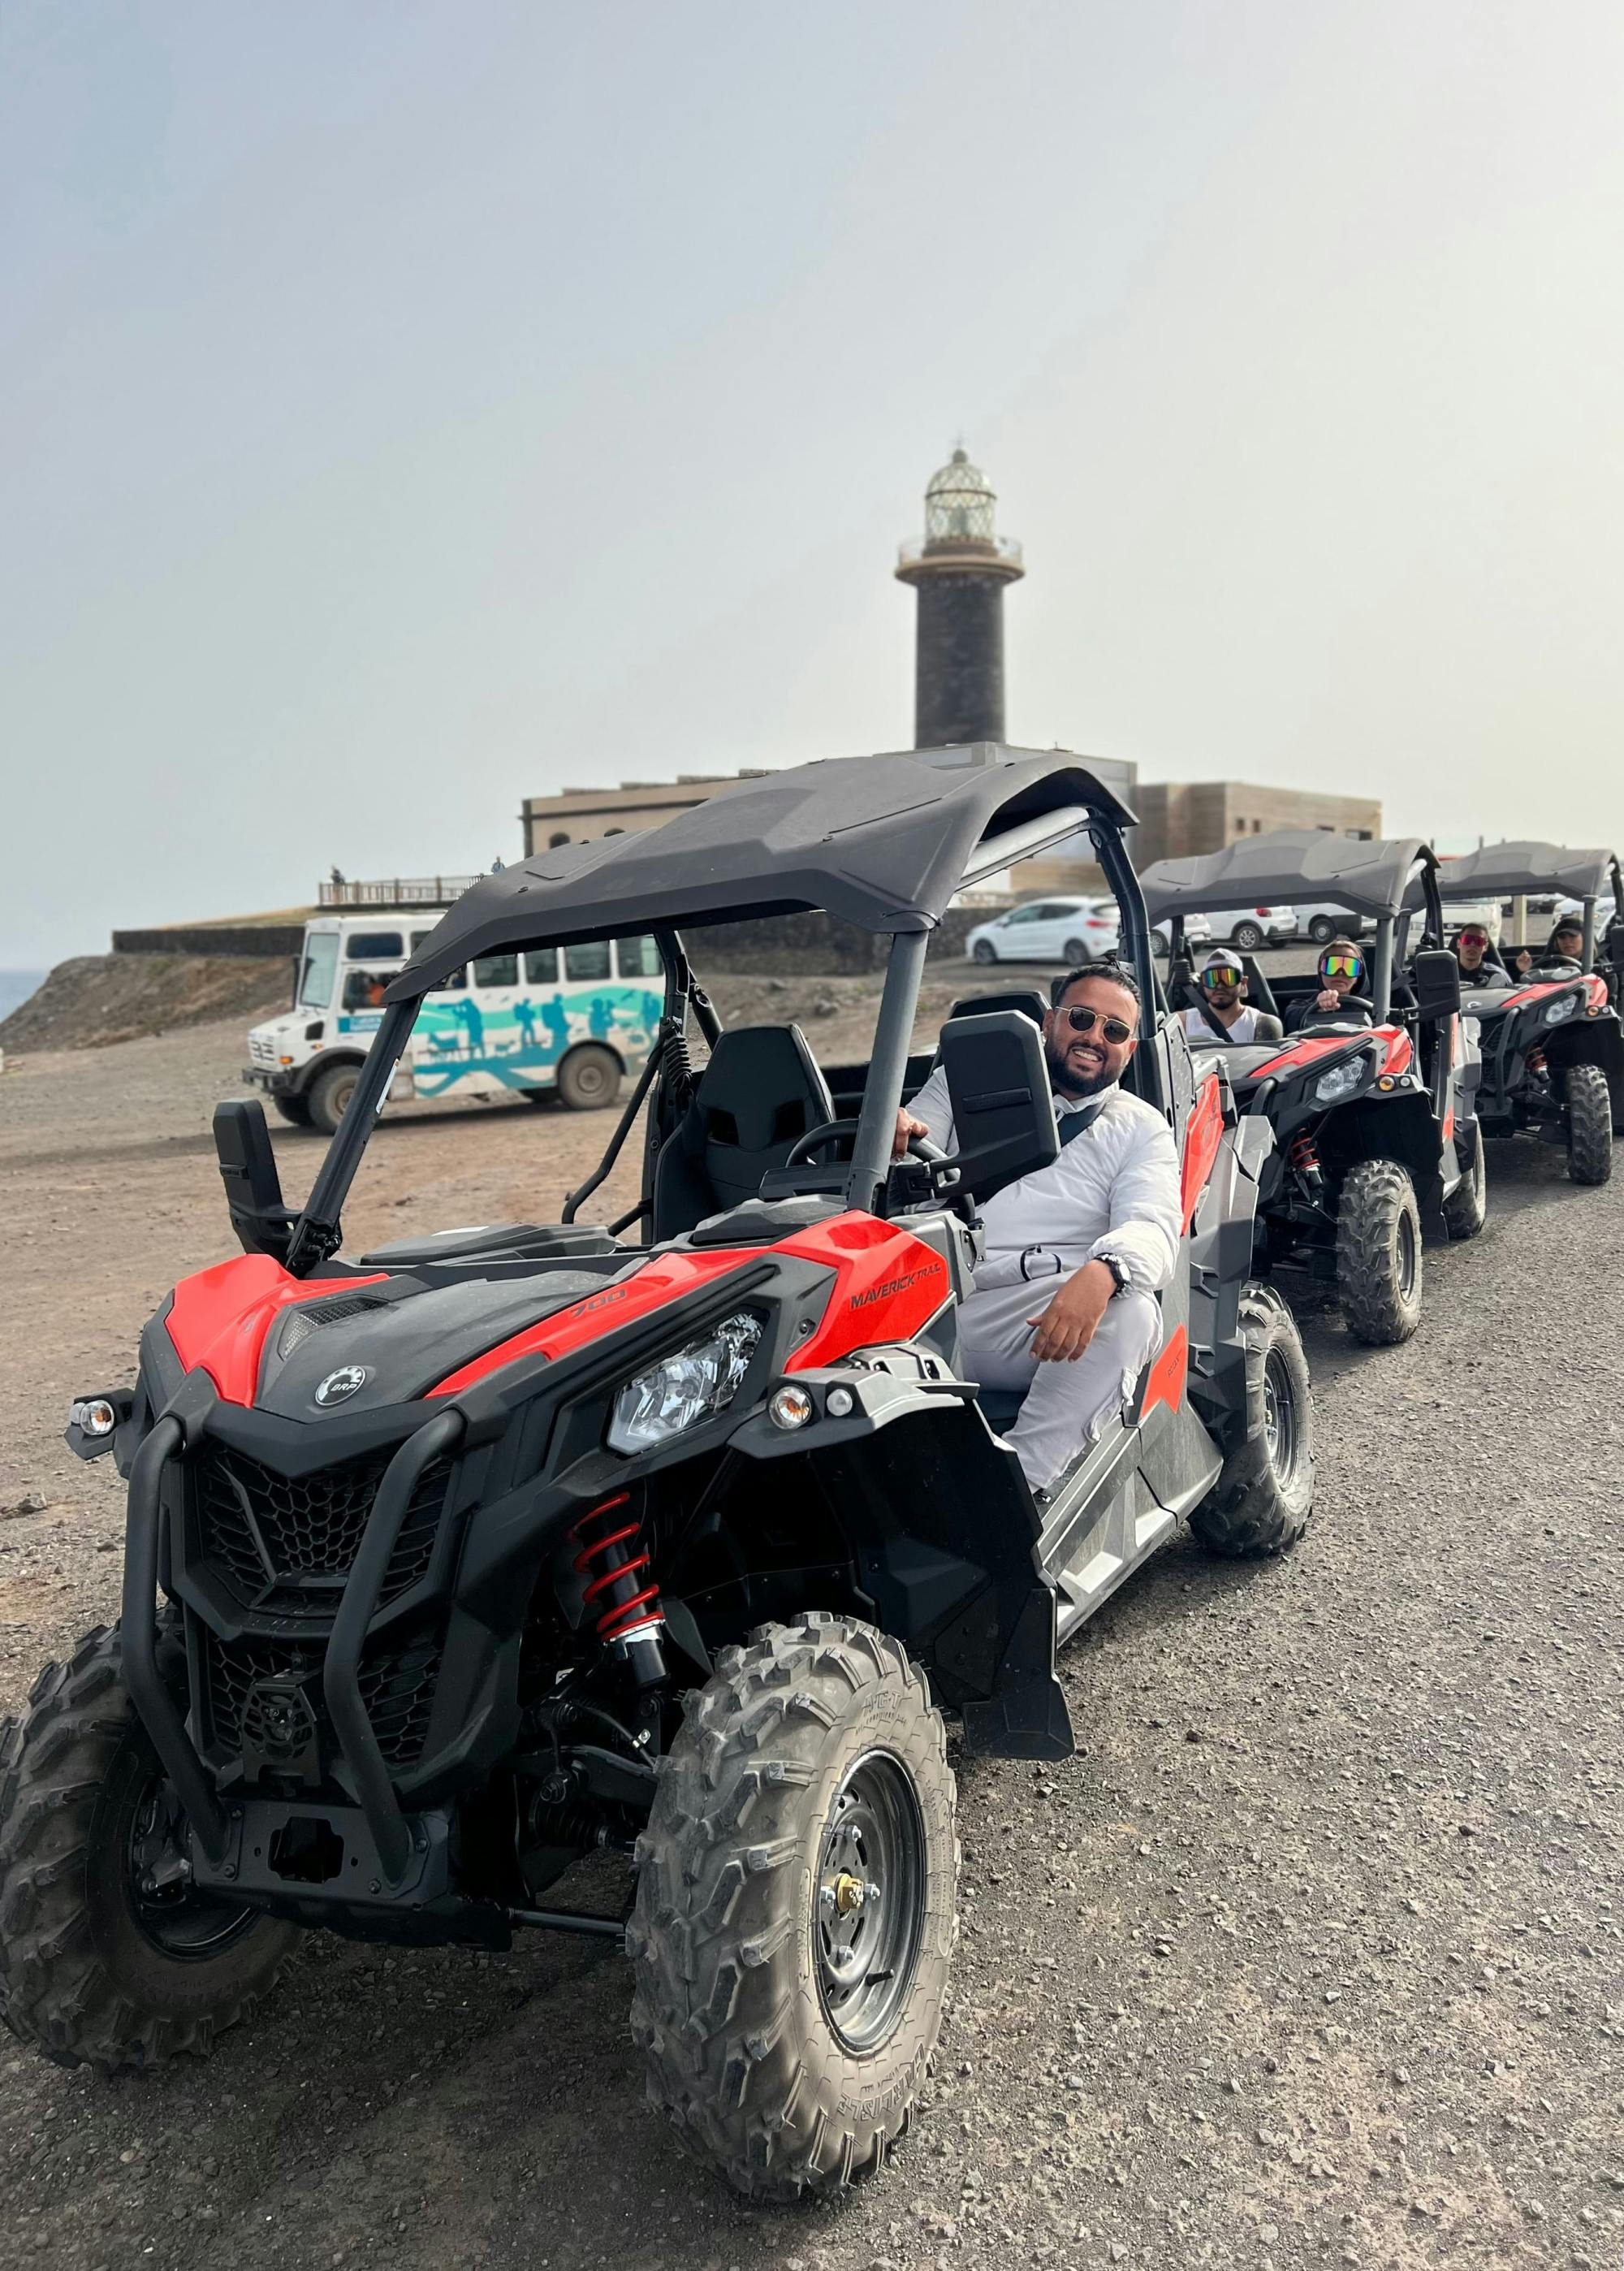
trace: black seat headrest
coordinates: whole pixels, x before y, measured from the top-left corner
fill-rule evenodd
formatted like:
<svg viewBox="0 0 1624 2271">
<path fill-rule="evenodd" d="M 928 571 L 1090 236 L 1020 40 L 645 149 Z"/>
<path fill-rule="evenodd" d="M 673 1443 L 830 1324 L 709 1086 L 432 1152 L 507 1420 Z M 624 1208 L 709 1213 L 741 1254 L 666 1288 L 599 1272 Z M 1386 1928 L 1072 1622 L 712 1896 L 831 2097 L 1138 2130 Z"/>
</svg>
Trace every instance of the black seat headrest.
<svg viewBox="0 0 1624 2271">
<path fill-rule="evenodd" d="M 721 1207 L 757 1195 L 764 1173 L 784 1165 L 793 1145 L 813 1128 L 836 1117 L 829 1090 L 804 1034 L 796 1024 L 724 1030 L 699 1079 L 691 1107 L 706 1173 Z"/>
</svg>

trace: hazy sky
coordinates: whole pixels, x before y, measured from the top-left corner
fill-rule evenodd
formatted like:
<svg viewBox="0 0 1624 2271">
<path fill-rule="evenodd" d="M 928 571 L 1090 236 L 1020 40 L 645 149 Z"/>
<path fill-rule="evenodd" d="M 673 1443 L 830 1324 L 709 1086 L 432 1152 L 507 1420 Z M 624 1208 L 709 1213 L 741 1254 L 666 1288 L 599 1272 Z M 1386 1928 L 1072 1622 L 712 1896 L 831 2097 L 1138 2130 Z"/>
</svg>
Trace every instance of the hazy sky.
<svg viewBox="0 0 1624 2271">
<path fill-rule="evenodd" d="M 517 853 L 520 798 L 560 786 L 905 746 L 911 738 L 912 595 L 889 575 L 928 474 L 960 433 L 991 475 L 1030 573 L 1007 598 L 1011 737 L 1131 756 L 1146 775 L 1312 781 L 1379 793 L 1390 830 L 1617 840 L 1624 687 L 1624 9 L 1553 0 L 1174 0 L 576 4 L 4 0 L 0 22 L 0 724 L 4 855 L 0 965 L 103 949 L 109 927 L 299 902 L 335 860 L 352 875 L 472 867 Z"/>
</svg>

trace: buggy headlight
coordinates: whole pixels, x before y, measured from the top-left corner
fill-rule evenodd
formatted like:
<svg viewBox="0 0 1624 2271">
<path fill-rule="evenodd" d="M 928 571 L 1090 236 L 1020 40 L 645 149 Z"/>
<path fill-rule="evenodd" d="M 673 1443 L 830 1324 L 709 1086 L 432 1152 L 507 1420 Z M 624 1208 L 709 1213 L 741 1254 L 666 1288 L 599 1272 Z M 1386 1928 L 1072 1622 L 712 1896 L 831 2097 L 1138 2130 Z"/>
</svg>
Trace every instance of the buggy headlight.
<svg viewBox="0 0 1624 2271">
<path fill-rule="evenodd" d="M 627 1381 L 617 1394 L 606 1440 L 611 1448 L 629 1455 L 656 1446 L 727 1407 L 738 1391 L 763 1332 L 760 1319 L 743 1310 Z"/>
<path fill-rule="evenodd" d="M 1362 1085 L 1369 1068 L 1369 1058 L 1361 1053 L 1331 1068 L 1318 1078 L 1312 1091 L 1315 1100 L 1321 1105 L 1331 1106 L 1347 1099 Z"/>
<path fill-rule="evenodd" d="M 1579 996 L 1576 994 L 1567 994 L 1551 1001 L 1544 1012 L 1543 1023 L 1547 1026 L 1553 1026 L 1568 1021 L 1576 1015 L 1579 1007 Z"/>
</svg>

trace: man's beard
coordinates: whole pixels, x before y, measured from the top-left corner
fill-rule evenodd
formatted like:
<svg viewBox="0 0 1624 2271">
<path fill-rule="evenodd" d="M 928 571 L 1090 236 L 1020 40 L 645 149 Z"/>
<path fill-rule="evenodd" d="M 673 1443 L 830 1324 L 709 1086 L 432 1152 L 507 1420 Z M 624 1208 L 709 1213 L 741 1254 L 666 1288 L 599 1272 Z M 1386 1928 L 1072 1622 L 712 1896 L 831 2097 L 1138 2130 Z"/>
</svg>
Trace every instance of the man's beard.
<svg viewBox="0 0 1624 2271">
<path fill-rule="evenodd" d="M 1103 1061 L 1097 1075 L 1083 1080 L 1071 1069 L 1063 1053 L 1058 1052 L 1052 1042 L 1046 1042 L 1046 1052 L 1052 1086 L 1057 1092 L 1071 1099 L 1084 1099 L 1098 1094 L 1116 1083 L 1117 1075 Z"/>
</svg>

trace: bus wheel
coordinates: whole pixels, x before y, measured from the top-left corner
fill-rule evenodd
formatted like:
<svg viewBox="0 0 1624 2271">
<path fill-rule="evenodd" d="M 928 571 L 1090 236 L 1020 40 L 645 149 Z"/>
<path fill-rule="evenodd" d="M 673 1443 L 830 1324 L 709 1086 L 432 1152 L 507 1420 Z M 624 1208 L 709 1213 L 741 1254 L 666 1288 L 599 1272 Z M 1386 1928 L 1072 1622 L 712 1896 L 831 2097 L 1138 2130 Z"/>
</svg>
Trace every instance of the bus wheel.
<svg viewBox="0 0 1624 2271">
<path fill-rule="evenodd" d="M 306 1127 L 310 1126 L 310 1110 L 308 1098 L 303 1095 L 276 1095 L 271 1099 L 275 1109 L 284 1121 L 294 1126 Z"/>
<path fill-rule="evenodd" d="M 621 1079 L 621 1067 L 612 1051 L 599 1044 L 587 1043 L 572 1051 L 560 1066 L 557 1085 L 558 1095 L 567 1109 L 582 1110 L 600 1108 L 612 1103 L 618 1096 Z"/>
<path fill-rule="evenodd" d="M 349 1105 L 358 1082 L 360 1067 L 352 1062 L 333 1066 L 320 1075 L 311 1086 L 306 1098 L 310 1124 L 324 1135 L 334 1135 Z"/>
</svg>

